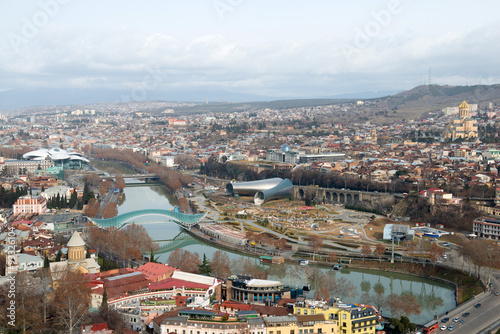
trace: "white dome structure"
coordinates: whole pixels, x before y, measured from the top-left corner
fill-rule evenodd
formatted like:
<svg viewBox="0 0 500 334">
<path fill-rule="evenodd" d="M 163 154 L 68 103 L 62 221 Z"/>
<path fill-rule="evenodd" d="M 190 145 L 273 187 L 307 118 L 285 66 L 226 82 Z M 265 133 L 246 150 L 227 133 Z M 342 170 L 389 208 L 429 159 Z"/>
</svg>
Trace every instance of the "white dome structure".
<svg viewBox="0 0 500 334">
<path fill-rule="evenodd" d="M 46 149 L 42 148 L 37 150 L 26 153 L 23 155 L 23 159 L 37 161 L 41 160 L 50 159 L 54 161 L 54 165 L 69 169 L 76 169 L 81 168 L 89 162 L 82 154 L 75 151 L 68 151 L 60 148 L 56 148 Z"/>
</svg>

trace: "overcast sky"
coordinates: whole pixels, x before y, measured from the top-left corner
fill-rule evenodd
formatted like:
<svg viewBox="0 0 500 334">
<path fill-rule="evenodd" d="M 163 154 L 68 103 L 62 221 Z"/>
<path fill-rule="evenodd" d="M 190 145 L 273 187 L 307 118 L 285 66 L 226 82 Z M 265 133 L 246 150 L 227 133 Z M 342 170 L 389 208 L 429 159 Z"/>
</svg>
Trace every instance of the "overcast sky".
<svg viewBox="0 0 500 334">
<path fill-rule="evenodd" d="M 119 0 L 46 0 L 34 1 L 0 0 L 0 91 L 39 88 L 64 88 L 118 90 L 140 97 L 148 90 L 177 91 L 216 90 L 281 98 L 322 97 L 369 91 L 400 91 L 425 83 L 432 66 L 432 83 L 456 85 L 500 83 L 500 3 L 493 0 L 462 1 L 458 0 L 360 0 L 352 1 L 330 0 L 192 0 L 182 1 L 160 0 L 139 1 Z"/>
</svg>

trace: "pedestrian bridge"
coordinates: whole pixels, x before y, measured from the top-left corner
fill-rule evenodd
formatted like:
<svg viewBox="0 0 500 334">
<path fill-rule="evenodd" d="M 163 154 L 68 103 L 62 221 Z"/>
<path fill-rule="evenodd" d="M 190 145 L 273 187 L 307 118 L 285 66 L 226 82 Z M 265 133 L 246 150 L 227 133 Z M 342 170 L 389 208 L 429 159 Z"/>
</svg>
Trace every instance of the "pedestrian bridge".
<svg viewBox="0 0 500 334">
<path fill-rule="evenodd" d="M 155 254 L 159 254 L 168 253 L 173 251 L 176 249 L 183 248 L 190 245 L 199 244 L 200 242 L 189 235 L 185 234 L 182 235 L 177 237 L 172 240 L 169 241 L 159 247 L 155 252 Z M 147 256 L 147 253 L 143 254 Z"/>
<path fill-rule="evenodd" d="M 186 214 L 174 211 L 161 209 L 146 209 L 142 210 L 138 210 L 129 212 L 106 219 L 87 218 L 90 220 L 96 225 L 102 228 L 114 227 L 119 229 L 127 224 L 134 223 L 134 219 L 145 216 L 165 216 L 170 220 L 184 228 L 189 229 L 193 226 L 197 225 L 206 215 L 206 213 L 200 214 Z"/>
</svg>

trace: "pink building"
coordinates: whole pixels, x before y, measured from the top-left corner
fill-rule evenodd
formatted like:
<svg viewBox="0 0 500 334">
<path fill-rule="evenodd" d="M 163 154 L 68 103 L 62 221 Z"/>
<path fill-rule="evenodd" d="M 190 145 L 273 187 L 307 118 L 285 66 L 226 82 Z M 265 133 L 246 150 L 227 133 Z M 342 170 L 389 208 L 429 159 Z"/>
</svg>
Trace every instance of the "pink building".
<svg viewBox="0 0 500 334">
<path fill-rule="evenodd" d="M 28 213 L 38 213 L 36 214 L 44 213 L 47 209 L 47 204 L 46 199 L 42 196 L 35 196 L 27 195 L 19 197 L 15 204 L 13 206 L 14 215 Z"/>
</svg>

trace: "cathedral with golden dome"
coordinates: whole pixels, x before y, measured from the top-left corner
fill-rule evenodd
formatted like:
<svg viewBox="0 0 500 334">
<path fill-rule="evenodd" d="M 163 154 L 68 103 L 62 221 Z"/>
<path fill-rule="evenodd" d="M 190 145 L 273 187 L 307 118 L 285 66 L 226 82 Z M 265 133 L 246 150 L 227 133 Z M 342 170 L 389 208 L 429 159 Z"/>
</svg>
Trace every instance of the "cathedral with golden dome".
<svg viewBox="0 0 500 334">
<path fill-rule="evenodd" d="M 478 138 L 478 129 L 477 122 L 470 118 L 470 107 L 465 100 L 459 105 L 459 113 L 458 117 L 453 117 L 450 124 L 447 126 L 442 135 L 443 138 L 448 139 L 454 140 L 458 138 Z"/>
</svg>

